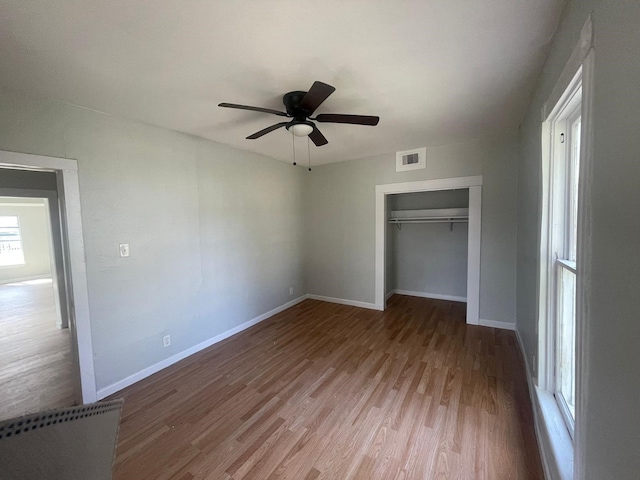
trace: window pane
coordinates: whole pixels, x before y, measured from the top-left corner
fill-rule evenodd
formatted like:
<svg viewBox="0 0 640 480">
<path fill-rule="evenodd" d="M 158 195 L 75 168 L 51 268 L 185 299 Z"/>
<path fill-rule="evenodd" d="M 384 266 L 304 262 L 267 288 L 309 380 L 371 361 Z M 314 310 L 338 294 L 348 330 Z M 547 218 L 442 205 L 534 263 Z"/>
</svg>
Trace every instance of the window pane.
<svg viewBox="0 0 640 480">
<path fill-rule="evenodd" d="M 561 394 L 568 408 L 571 417 L 575 419 L 575 330 L 576 318 L 575 313 L 576 299 L 575 295 L 576 289 L 576 275 L 568 269 L 559 266 L 559 282 L 557 336 L 558 343 L 557 348 L 557 393 Z"/>
<path fill-rule="evenodd" d="M 0 216 L 0 266 L 6 266 L 21 265 L 25 263 L 17 216 Z"/>
<path fill-rule="evenodd" d="M 569 193 L 570 197 L 569 201 L 570 215 L 569 213 L 570 224 L 568 256 L 568 260 L 576 261 L 577 239 L 577 222 L 579 170 L 580 148 L 581 116 L 579 117 L 571 124 L 570 166 L 569 164 L 570 172 L 569 171 L 570 180 Z"/>
<path fill-rule="evenodd" d="M 0 228 L 5 227 L 18 227 L 18 217 L 16 216 L 0 216 Z"/>
</svg>

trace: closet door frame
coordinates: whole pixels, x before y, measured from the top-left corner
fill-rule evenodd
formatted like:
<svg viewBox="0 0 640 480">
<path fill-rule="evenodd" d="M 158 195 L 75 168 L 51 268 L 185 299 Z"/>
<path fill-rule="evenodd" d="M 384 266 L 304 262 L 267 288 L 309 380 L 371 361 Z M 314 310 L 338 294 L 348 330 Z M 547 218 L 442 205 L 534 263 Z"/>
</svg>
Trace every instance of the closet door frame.
<svg viewBox="0 0 640 480">
<path fill-rule="evenodd" d="M 376 197 L 375 260 L 375 305 L 376 309 L 383 311 L 386 305 L 385 291 L 386 273 L 386 234 L 388 226 L 386 219 L 387 195 L 396 194 L 459 189 L 469 189 L 468 257 L 467 274 L 467 310 L 466 314 L 467 324 L 479 325 L 480 267 L 481 217 L 481 206 L 482 176 L 470 176 L 420 181 L 376 185 L 375 192 Z"/>
</svg>

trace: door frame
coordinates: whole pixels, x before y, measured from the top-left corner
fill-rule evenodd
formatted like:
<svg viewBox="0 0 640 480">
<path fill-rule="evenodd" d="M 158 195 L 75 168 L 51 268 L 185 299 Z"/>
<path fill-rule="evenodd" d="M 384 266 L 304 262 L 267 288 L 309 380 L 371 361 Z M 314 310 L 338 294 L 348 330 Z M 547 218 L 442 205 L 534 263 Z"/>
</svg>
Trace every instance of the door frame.
<svg viewBox="0 0 640 480">
<path fill-rule="evenodd" d="M 410 182 L 376 185 L 375 242 L 375 305 L 377 310 L 384 310 L 386 302 L 385 294 L 386 272 L 386 240 L 387 222 L 386 218 L 387 200 L 387 195 L 396 194 L 457 189 L 469 189 L 469 208 L 467 286 L 467 309 L 466 318 L 468 324 L 479 325 L 480 271 L 481 213 L 482 176 L 470 176 Z"/>
<path fill-rule="evenodd" d="M 61 237 L 63 245 L 65 282 L 69 301 L 69 325 L 73 342 L 72 347 L 76 348 L 79 371 L 80 388 L 83 404 L 97 401 L 90 317 L 82 225 L 80 195 L 78 177 L 78 166 L 76 160 L 5 151 L 0 151 L 0 167 L 55 172 L 58 180 L 58 200 L 60 208 Z"/>
</svg>

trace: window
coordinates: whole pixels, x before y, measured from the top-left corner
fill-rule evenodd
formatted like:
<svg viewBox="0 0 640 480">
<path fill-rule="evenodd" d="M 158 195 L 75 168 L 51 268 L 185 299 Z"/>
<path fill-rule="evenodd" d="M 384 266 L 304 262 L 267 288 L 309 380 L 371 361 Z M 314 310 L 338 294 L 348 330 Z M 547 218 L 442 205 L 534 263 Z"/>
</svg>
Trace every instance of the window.
<svg viewBox="0 0 640 480">
<path fill-rule="evenodd" d="M 576 299 L 578 240 L 578 218 L 579 198 L 578 193 L 581 137 L 581 106 L 582 94 L 581 71 L 576 76 L 560 99 L 543 126 L 543 130 L 548 136 L 548 154 L 545 167 L 545 213 L 543 217 L 543 244 L 541 249 L 542 273 L 545 292 L 542 293 L 540 327 L 546 334 L 541 355 L 546 361 L 542 363 L 543 387 L 554 396 L 572 438 L 574 433 L 576 396 Z"/>
<path fill-rule="evenodd" d="M 5 266 L 23 265 L 25 263 L 19 224 L 17 216 L 0 216 L 0 267 Z"/>
</svg>

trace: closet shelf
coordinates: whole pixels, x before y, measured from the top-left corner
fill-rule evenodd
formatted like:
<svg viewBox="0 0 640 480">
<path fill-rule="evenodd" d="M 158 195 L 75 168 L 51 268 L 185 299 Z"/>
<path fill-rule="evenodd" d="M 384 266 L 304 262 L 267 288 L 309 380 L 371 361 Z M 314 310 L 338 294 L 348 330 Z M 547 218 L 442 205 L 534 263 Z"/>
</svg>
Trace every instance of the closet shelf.
<svg viewBox="0 0 640 480">
<path fill-rule="evenodd" d="M 448 208 L 446 209 L 432 209 L 410 210 L 398 210 L 392 211 L 389 219 L 389 223 L 397 224 L 410 223 L 464 223 L 468 222 L 469 208 Z"/>
</svg>

